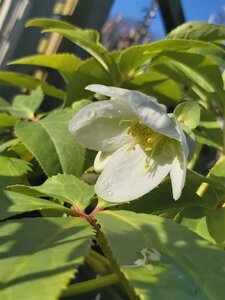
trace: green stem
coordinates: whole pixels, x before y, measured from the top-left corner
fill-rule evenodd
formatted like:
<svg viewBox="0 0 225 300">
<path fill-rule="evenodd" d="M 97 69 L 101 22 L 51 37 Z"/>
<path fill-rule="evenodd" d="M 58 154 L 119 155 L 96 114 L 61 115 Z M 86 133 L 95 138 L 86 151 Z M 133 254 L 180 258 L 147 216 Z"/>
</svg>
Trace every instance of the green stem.
<svg viewBox="0 0 225 300">
<path fill-rule="evenodd" d="M 95 258 L 100 261 L 104 264 L 111 270 L 111 265 L 108 259 L 104 256 L 91 249 L 90 249 L 89 253 Z"/>
<path fill-rule="evenodd" d="M 100 261 L 89 254 L 89 255 L 86 256 L 85 261 L 97 274 L 105 275 L 110 273 L 110 270 Z"/>
<path fill-rule="evenodd" d="M 203 145 L 203 144 L 198 143 L 197 146 L 196 150 L 193 157 L 190 161 L 188 165 L 188 169 L 194 170 L 193 169 L 195 166 L 197 162 L 201 152 Z"/>
<path fill-rule="evenodd" d="M 71 295 L 76 295 L 92 291 L 108 287 L 109 286 L 119 283 L 119 279 L 117 275 L 118 274 L 113 273 L 113 274 L 108 275 L 94 279 L 74 284 L 70 286 L 69 287 L 62 295 L 64 297 L 73 296 Z"/>
<path fill-rule="evenodd" d="M 203 182 L 199 187 L 196 192 L 198 196 L 202 197 L 204 195 L 208 188 L 209 184 L 205 182 Z"/>
<path fill-rule="evenodd" d="M 74 217 L 75 215 L 74 210 L 73 210 L 69 208 L 63 207 L 63 206 L 58 210 L 66 214 Z"/>
</svg>

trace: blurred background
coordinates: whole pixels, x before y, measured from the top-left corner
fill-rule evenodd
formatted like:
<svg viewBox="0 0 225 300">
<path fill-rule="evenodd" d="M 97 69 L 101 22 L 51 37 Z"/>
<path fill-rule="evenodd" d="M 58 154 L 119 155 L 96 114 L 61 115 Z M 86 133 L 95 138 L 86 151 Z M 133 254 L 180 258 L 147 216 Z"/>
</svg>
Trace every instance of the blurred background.
<svg viewBox="0 0 225 300">
<path fill-rule="evenodd" d="M 186 21 L 196 20 L 208 22 L 225 23 L 225 0 L 47 0 L 0 0 L 0 69 L 4 71 L 7 67 L 7 62 L 16 58 L 29 55 L 36 53 L 54 53 L 58 51 L 76 52 L 76 54 L 85 57 L 84 53 L 75 48 L 69 42 L 61 41 L 60 37 L 56 34 L 41 35 L 39 29 L 33 28 L 25 29 L 24 25 L 28 19 L 38 17 L 46 17 L 65 20 L 77 26 L 84 28 L 93 28 L 101 32 L 102 41 L 109 50 L 122 49 L 134 44 L 146 43 L 152 41 L 163 38 L 170 30 Z"/>
<path fill-rule="evenodd" d="M 33 75 L 37 78 L 45 80 L 47 77 L 49 82 L 57 86 L 62 87 L 62 80 L 53 70 L 39 69 L 29 66 L 23 66 L 19 65 L 7 66 L 8 62 L 21 57 L 37 54 L 50 54 L 58 52 L 65 52 L 74 53 L 83 58 L 87 58 L 88 54 L 67 40 L 61 38 L 59 34 L 55 33 L 49 33 L 41 34 L 40 28 L 25 28 L 25 23 L 29 20 L 36 17 L 59 19 L 69 22 L 81 28 L 93 28 L 100 32 L 101 36 L 101 41 L 109 50 L 124 49 L 132 45 L 146 43 L 164 38 L 166 34 L 179 25 L 187 21 L 195 20 L 208 22 L 225 23 L 225 0 L 47 0 L 0 0 L 0 71 L 15 71 Z M 18 94 L 18 89 L 2 86 L 0 81 L 0 95 L 10 101 L 17 92 Z"/>
</svg>

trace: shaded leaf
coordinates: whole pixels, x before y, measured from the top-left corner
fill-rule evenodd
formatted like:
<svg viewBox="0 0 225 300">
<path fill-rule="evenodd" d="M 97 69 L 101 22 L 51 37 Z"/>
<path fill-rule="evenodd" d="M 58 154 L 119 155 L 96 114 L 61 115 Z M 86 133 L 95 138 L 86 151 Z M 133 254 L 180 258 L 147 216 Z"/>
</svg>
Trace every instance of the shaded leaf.
<svg viewBox="0 0 225 300">
<path fill-rule="evenodd" d="M 0 155 L 0 167 L 1 165 L 0 172 L 0 176 L 20 176 L 27 173 L 27 172 L 31 170 L 30 165 L 29 163 L 25 161 L 18 158 Z"/>
<path fill-rule="evenodd" d="M 60 173 L 73 174 L 78 176 L 81 174 L 84 160 L 84 148 L 76 142 L 74 137 L 68 132 L 68 123 L 69 121 L 75 113 L 75 111 L 71 109 L 64 109 L 66 110 L 51 113 L 46 117 L 36 122 L 29 122 L 21 121 L 16 124 L 15 131 L 17 136 L 38 161 L 47 175 L 50 176 Z"/>
<path fill-rule="evenodd" d="M 36 111 L 40 106 L 44 99 L 44 95 L 40 86 L 38 88 L 32 91 L 30 95 L 18 95 L 13 99 L 12 106 L 8 107 L 6 107 L 6 110 L 12 115 L 17 117 L 31 119 L 33 118 Z"/>
<path fill-rule="evenodd" d="M 39 86 L 41 86 L 42 90 L 43 90 L 44 94 L 60 99 L 64 100 L 65 93 L 61 90 L 32 76 L 27 75 L 19 73 L 2 71 L 1 73 L 0 71 L 0 85 L 10 85 L 24 88 L 31 89 L 31 90 L 35 89 Z"/>
<path fill-rule="evenodd" d="M 20 142 L 19 141 L 18 139 L 12 139 L 8 141 L 1 144 L 0 145 L 0 152 L 2 152 L 16 144 Z"/>
<path fill-rule="evenodd" d="M 58 299 L 62 292 L 67 286 L 69 282 L 73 277 L 78 268 L 83 262 L 86 254 L 89 248 L 92 235 L 92 228 L 85 220 L 76 218 L 35 218 L 33 219 L 25 219 L 5 222 L 0 229 L 0 234 L 2 241 L 0 246 L 1 256 L 1 265 L 0 276 L 1 286 L 0 297 L 2 300 L 13 299 L 23 299 L 36 300 L 43 299 L 47 300 Z"/>
<path fill-rule="evenodd" d="M 225 39 L 225 26 L 221 24 L 215 24 L 203 22 L 187 22 L 177 27 L 168 34 L 167 37 L 169 39 L 182 39 L 206 41 L 206 42 L 213 41 L 211 42 L 220 41 L 224 41 Z"/>
<path fill-rule="evenodd" d="M 210 180 L 214 180 L 219 185 L 218 188 L 223 188 L 224 192 L 225 190 L 225 157 L 221 157 L 216 163 L 210 171 L 208 175 L 208 177 Z"/>
<path fill-rule="evenodd" d="M 155 71 L 150 71 L 152 72 L 146 72 L 142 74 L 135 76 L 130 80 L 124 82 L 123 87 L 130 89 L 138 90 L 144 93 L 151 95 L 155 97 L 161 102 L 165 102 L 165 100 L 173 101 L 178 102 L 181 98 L 181 94 L 180 89 L 176 82 L 169 78 L 165 75 Z"/>
<path fill-rule="evenodd" d="M 120 75 L 117 69 L 117 66 L 112 58 L 108 54 L 106 49 L 99 42 L 99 37 L 97 32 L 93 30 L 89 29 L 84 30 L 64 23 L 60 21 L 54 21 L 50 19 L 35 19 L 28 22 L 26 26 L 35 26 L 45 28 L 44 32 L 56 32 L 62 35 L 66 38 L 70 40 L 85 50 L 99 62 L 106 72 L 110 74 L 116 83 L 119 79 Z"/>
<path fill-rule="evenodd" d="M 67 213 L 71 215 L 74 214 L 72 210 L 63 206 L 48 200 L 39 198 L 32 196 L 28 195 L 30 196 L 24 194 L 11 191 L 0 191 L 0 204 L 1 208 L 0 213 L 0 219 L 2 220 L 15 215 L 36 210 L 44 210 L 46 209 L 51 210 L 58 211 L 62 213 Z"/>
<path fill-rule="evenodd" d="M 222 150 L 223 140 L 221 126 L 218 117 L 215 116 L 215 114 L 207 110 L 202 110 L 201 113 L 201 119 L 200 123 L 198 127 L 194 132 L 198 142 Z"/>
<path fill-rule="evenodd" d="M 93 83 L 97 83 L 107 85 L 113 85 L 113 82 L 108 75 L 98 63 L 98 62 L 93 59 L 89 59 L 84 62 L 84 63 L 80 65 L 76 71 L 74 71 L 73 76 L 72 74 L 71 80 L 68 84 L 66 98 L 66 106 L 70 105 L 75 101 L 90 97 L 94 94 L 89 91 L 85 90 L 86 86 Z"/>
<path fill-rule="evenodd" d="M 209 241 L 218 244 L 221 248 L 225 248 L 225 208 L 215 209 L 208 209 L 200 207 L 195 206 L 191 207 L 185 209 L 179 213 L 178 222 L 196 233 Z"/>
<path fill-rule="evenodd" d="M 111 56 L 109 56 L 107 51 L 101 44 L 97 44 L 90 41 L 90 40 L 86 39 L 86 35 L 84 30 L 78 29 L 71 30 L 54 28 L 55 29 L 50 29 L 43 31 L 46 32 L 56 32 L 62 35 L 66 38 L 73 42 L 88 52 L 91 56 L 95 58 L 103 68 L 112 78 L 115 83 L 119 81 L 119 77 L 120 77 L 119 73 L 117 69 L 117 66 Z"/>
<path fill-rule="evenodd" d="M 195 86 L 198 90 L 194 89 L 198 93 L 199 91 L 199 96 L 202 97 L 202 90 L 205 94 L 205 98 L 212 98 L 216 100 L 218 105 L 223 106 L 224 98 L 223 83 L 221 73 L 217 65 L 209 58 L 198 54 L 188 53 L 176 53 L 168 52 L 164 53 L 165 57 L 155 61 L 153 65 L 153 68 L 160 72 L 164 73 L 168 76 L 172 76 L 173 79 L 182 82 L 188 86 Z"/>
<path fill-rule="evenodd" d="M 13 116 L 8 115 L 4 113 L 0 113 L 0 128 L 9 127 L 13 127 L 17 121 L 17 120 L 18 119 Z"/>
<path fill-rule="evenodd" d="M 100 242 L 106 254 L 114 263 L 118 271 L 122 272 L 124 277 L 122 282 L 132 300 L 138 298 L 143 299 L 174 299 L 174 297 L 187 300 L 192 299 L 209 299 L 209 294 L 211 299 L 222 299 L 225 291 L 224 282 L 225 253 L 184 227 L 173 222 L 167 219 L 145 214 L 137 214 L 132 212 L 122 211 L 106 211 L 97 214 L 97 219 L 103 233 L 100 239 Z"/>
<path fill-rule="evenodd" d="M 42 196 L 44 195 L 56 198 L 56 199 L 72 204 L 72 205 L 81 208 L 79 209 L 84 209 L 90 204 L 91 200 L 95 193 L 94 186 L 89 185 L 72 175 L 60 174 L 52 177 L 46 180 L 42 185 L 38 186 L 28 186 L 18 185 L 9 187 L 11 190 L 22 193 L 27 194 L 32 194 L 33 191 L 36 192 Z"/>
</svg>

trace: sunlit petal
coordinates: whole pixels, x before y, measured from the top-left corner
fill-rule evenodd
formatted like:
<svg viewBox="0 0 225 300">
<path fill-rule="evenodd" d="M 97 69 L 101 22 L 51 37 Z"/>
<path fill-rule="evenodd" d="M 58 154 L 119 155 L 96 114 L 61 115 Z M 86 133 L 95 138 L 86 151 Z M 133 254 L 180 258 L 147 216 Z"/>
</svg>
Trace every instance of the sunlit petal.
<svg viewBox="0 0 225 300">
<path fill-rule="evenodd" d="M 129 201 L 140 197 L 156 187 L 166 176 L 170 172 L 171 161 L 164 157 L 160 158 L 158 154 L 155 157 L 156 161 L 152 160 L 154 164 L 150 170 L 146 165 L 148 158 L 145 152 L 137 145 L 134 150 L 129 150 L 127 146 L 124 146 L 116 151 L 112 156 L 98 179 L 95 188 L 97 194 L 104 199 L 110 202 L 116 202 L 116 203 Z"/>
<path fill-rule="evenodd" d="M 121 120 L 128 119 L 132 119 L 134 116 L 133 112 L 127 104 L 118 100 L 108 100 L 106 101 L 101 101 L 93 103 L 84 107 L 79 111 L 75 115 L 72 119 L 69 124 L 69 131 L 75 136 L 77 141 L 87 148 L 92 149 L 98 151 L 112 151 L 118 148 L 125 143 L 131 139 L 126 130 L 129 124 L 125 122 L 120 122 Z"/>
<path fill-rule="evenodd" d="M 105 167 L 107 163 L 111 157 L 113 153 L 114 152 L 105 152 L 99 151 L 96 156 L 95 159 L 94 164 L 94 168 L 95 172 L 99 173 L 102 172 Z"/>
</svg>

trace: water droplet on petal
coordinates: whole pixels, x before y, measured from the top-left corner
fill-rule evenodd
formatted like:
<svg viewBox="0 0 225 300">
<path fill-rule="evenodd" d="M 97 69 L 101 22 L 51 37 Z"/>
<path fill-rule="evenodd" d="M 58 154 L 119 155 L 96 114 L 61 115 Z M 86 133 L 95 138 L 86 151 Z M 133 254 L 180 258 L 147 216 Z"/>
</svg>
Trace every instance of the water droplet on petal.
<svg viewBox="0 0 225 300">
<path fill-rule="evenodd" d="M 104 181 L 103 180 L 103 185 L 106 187 L 109 185 L 108 182 Z"/>
<path fill-rule="evenodd" d="M 110 196 L 113 195 L 113 192 L 109 191 L 106 193 Z"/>
<path fill-rule="evenodd" d="M 95 116 L 95 112 L 91 112 L 87 115 L 91 118 Z"/>
</svg>

